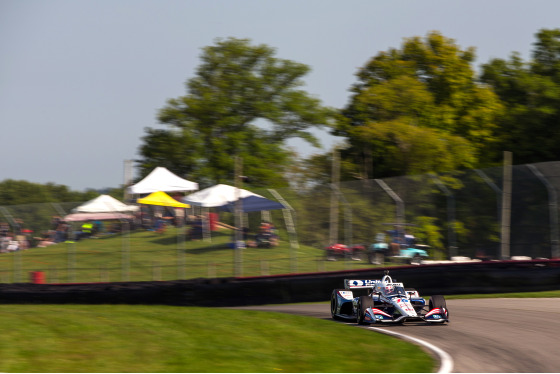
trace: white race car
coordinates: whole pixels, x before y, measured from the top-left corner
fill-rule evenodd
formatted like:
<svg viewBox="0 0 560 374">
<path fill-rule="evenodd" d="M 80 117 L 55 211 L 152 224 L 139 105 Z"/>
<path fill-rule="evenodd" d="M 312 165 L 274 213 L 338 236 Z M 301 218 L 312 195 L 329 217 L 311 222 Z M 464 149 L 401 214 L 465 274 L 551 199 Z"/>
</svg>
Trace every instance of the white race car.
<svg viewBox="0 0 560 374">
<path fill-rule="evenodd" d="M 344 280 L 345 288 L 333 290 L 331 298 L 331 315 L 333 319 L 356 320 L 360 324 L 387 323 L 403 323 L 407 321 L 424 321 L 430 323 L 442 323 L 449 322 L 449 314 L 444 297 L 440 295 L 431 296 L 427 306 L 425 299 L 420 297 L 418 292 L 414 289 L 405 289 L 402 283 L 398 283 L 387 274 L 380 280 Z"/>
</svg>

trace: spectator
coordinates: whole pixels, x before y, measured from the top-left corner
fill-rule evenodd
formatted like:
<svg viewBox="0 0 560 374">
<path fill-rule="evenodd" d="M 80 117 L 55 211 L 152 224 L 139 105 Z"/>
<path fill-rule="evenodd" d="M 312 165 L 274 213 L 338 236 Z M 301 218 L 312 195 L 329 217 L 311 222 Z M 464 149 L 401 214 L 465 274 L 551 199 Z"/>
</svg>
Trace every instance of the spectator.
<svg viewBox="0 0 560 374">
<path fill-rule="evenodd" d="M 390 255 L 394 256 L 399 255 L 400 251 L 400 250 L 405 244 L 404 240 L 404 236 L 402 230 L 399 226 L 394 226 L 394 230 L 388 230 L 387 233 L 389 234 L 390 240 L 389 249 L 390 247 Z"/>
<path fill-rule="evenodd" d="M 153 225 L 152 230 L 155 231 L 161 226 L 163 218 L 162 217 L 162 213 L 159 211 L 155 211 L 153 215 Z"/>
<path fill-rule="evenodd" d="M 91 236 L 93 229 L 93 225 L 91 221 L 87 221 L 83 223 L 81 227 L 81 231 L 76 232 L 75 236 L 76 236 L 75 240 L 78 241 L 82 239 L 91 237 Z"/>
<path fill-rule="evenodd" d="M 156 232 L 161 234 L 165 232 L 166 226 L 166 222 L 162 216 L 156 218 L 155 223 L 154 229 Z"/>
<path fill-rule="evenodd" d="M 53 239 L 54 234 L 54 230 L 49 230 L 51 231 L 44 232 L 42 236 L 40 237 L 34 238 L 39 241 L 38 242 L 37 247 L 42 248 L 55 244 L 54 240 Z"/>
<path fill-rule="evenodd" d="M 407 231 L 406 230 L 404 237 L 404 241 L 408 249 L 409 248 L 415 248 L 416 242 L 416 238 L 412 234 Z"/>
<path fill-rule="evenodd" d="M 55 234 L 54 241 L 56 243 L 60 243 L 65 241 L 65 232 L 67 229 L 64 222 L 60 220 L 57 220 L 58 224 L 54 230 L 55 230 Z"/>
<path fill-rule="evenodd" d="M 91 237 L 91 236 L 93 232 L 93 223 L 90 221 L 86 221 L 82 226 L 82 231 L 83 237 L 87 238 Z"/>
<path fill-rule="evenodd" d="M 191 227 L 189 234 L 189 239 L 194 240 L 202 239 L 203 235 L 203 233 L 204 217 L 201 215 L 197 215 L 192 222 Z"/>
<path fill-rule="evenodd" d="M 23 221 L 20 219 L 15 219 L 14 221 L 14 225 L 13 229 L 15 237 L 16 236 L 18 236 L 22 234 L 23 225 Z"/>
<path fill-rule="evenodd" d="M 253 248 L 257 247 L 257 242 L 254 240 L 253 235 L 250 234 L 250 229 L 247 227 L 243 227 L 242 230 L 242 238 L 247 248 Z"/>
<path fill-rule="evenodd" d="M 98 220 L 97 220 L 93 222 L 93 228 L 92 235 L 98 236 L 98 234 L 101 234 L 104 230 L 104 226 L 102 221 Z"/>
<path fill-rule="evenodd" d="M 9 226 L 6 222 L 2 222 L 1 224 L 0 222 L 0 237 L 3 238 L 7 237 L 8 235 L 9 230 Z"/>
<path fill-rule="evenodd" d="M 8 235 L 8 233 L 7 231 L 5 236 L 0 236 L 0 252 L 3 253 L 7 252 L 7 248 L 11 239 Z"/>
<path fill-rule="evenodd" d="M 19 250 L 19 244 L 17 240 L 10 240 L 8 245 L 7 247 L 7 251 L 10 252 Z"/>
<path fill-rule="evenodd" d="M 249 239 L 249 235 L 250 229 L 248 227 L 244 227 L 243 226 L 242 231 L 243 240 L 246 241 Z"/>
<path fill-rule="evenodd" d="M 266 221 L 262 221 L 259 230 L 259 232 L 256 237 L 257 246 L 262 247 L 272 247 L 278 245 L 278 238 L 275 233 L 275 229 L 271 222 Z"/>
<path fill-rule="evenodd" d="M 185 218 L 185 209 L 183 208 L 175 208 L 175 223 L 176 227 L 180 228 L 184 226 Z"/>
<path fill-rule="evenodd" d="M 61 219 L 59 216 L 53 216 L 51 220 L 51 230 L 57 230 L 58 227 L 60 223 Z"/>
</svg>

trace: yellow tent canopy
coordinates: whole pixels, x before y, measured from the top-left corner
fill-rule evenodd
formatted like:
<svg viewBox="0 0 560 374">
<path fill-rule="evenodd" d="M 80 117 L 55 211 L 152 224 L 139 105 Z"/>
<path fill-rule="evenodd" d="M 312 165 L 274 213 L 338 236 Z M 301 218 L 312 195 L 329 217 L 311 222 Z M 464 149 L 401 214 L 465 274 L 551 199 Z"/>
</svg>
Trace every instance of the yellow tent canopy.
<svg viewBox="0 0 560 374">
<path fill-rule="evenodd" d="M 141 204 L 150 205 L 155 205 L 171 207 L 185 208 L 189 208 L 190 205 L 179 202 L 171 197 L 166 193 L 161 191 L 157 191 L 152 193 L 144 198 L 137 199 L 137 203 Z"/>
</svg>

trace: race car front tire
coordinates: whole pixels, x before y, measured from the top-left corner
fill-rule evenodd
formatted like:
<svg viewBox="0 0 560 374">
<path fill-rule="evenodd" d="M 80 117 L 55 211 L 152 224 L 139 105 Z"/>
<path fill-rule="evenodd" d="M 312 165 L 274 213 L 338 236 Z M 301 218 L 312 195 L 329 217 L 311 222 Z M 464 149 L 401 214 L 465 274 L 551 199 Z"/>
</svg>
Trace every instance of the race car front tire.
<svg viewBox="0 0 560 374">
<path fill-rule="evenodd" d="M 445 309 L 447 313 L 447 317 L 449 318 L 449 310 L 447 309 L 446 302 L 444 296 L 440 295 L 434 295 L 430 297 L 429 304 L 429 310 L 431 310 L 437 308 L 445 308 Z"/>
<path fill-rule="evenodd" d="M 429 304 L 429 309 L 431 310 L 435 308 L 447 308 L 446 306 L 446 302 L 444 296 L 440 295 L 434 295 L 430 297 Z"/>
<path fill-rule="evenodd" d="M 357 320 L 358 324 L 363 325 L 368 324 L 371 322 L 366 322 L 365 319 L 366 310 L 369 308 L 373 308 L 374 303 L 371 297 L 369 296 L 361 296 L 359 300 L 357 311 Z"/>
</svg>

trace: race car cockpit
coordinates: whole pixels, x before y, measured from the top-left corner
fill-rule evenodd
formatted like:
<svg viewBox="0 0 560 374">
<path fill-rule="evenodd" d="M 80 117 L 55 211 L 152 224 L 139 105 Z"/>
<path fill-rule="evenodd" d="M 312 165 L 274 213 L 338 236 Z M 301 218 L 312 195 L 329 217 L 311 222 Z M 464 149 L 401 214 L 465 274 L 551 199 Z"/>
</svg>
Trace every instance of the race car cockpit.
<svg viewBox="0 0 560 374">
<path fill-rule="evenodd" d="M 401 285 L 397 285 L 387 284 L 382 288 L 382 292 L 384 296 L 389 297 L 393 297 L 397 296 L 406 297 L 406 293 L 404 289 Z"/>
</svg>

